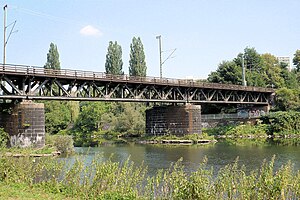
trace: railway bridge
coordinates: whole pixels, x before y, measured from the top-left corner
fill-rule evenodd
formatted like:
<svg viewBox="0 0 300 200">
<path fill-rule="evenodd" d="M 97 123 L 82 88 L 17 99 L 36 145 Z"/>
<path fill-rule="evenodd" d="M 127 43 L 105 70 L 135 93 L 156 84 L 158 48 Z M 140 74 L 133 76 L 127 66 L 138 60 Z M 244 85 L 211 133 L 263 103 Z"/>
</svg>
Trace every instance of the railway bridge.
<svg viewBox="0 0 300 200">
<path fill-rule="evenodd" d="M 178 135 L 201 132 L 201 107 L 211 103 L 220 104 L 251 105 L 267 112 L 272 100 L 274 90 L 269 88 L 251 87 L 238 85 L 222 84 L 202 82 L 186 79 L 177 79 L 150 77 L 136 77 L 125 75 L 113 75 L 100 72 L 96 72 L 64 69 L 59 70 L 47 69 L 40 67 L 17 65 L 0 65 L 0 102 L 3 108 L 4 102 L 20 102 L 13 106 L 13 110 L 11 114 L 0 113 L 0 123 L 10 134 L 15 144 L 20 143 L 25 146 L 32 144 L 39 144 L 39 141 L 44 141 L 44 108 L 42 103 L 34 103 L 33 100 L 59 100 L 82 101 L 105 101 L 128 102 L 150 102 L 165 103 L 170 105 L 156 106 L 146 111 L 146 133 L 158 135 L 168 132 Z"/>
</svg>

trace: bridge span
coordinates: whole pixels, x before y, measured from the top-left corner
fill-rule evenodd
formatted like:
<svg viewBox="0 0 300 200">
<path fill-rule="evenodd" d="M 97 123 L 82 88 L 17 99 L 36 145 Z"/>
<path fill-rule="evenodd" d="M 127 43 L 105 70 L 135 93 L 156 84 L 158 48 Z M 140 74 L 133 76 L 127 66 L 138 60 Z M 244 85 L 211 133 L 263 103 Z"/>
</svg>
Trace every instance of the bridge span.
<svg viewBox="0 0 300 200">
<path fill-rule="evenodd" d="M 272 88 L 248 87 L 237 85 L 223 84 L 200 82 L 187 79 L 177 79 L 150 77 L 136 77 L 125 75 L 112 75 L 101 72 L 97 72 L 63 69 L 59 70 L 47 69 L 36 67 L 20 65 L 0 65 L 0 99 L 54 100 L 102 101 L 146 102 L 188 103 L 194 104 L 211 103 L 248 104 L 263 105 L 269 105 L 271 97 L 274 92 Z"/>
<path fill-rule="evenodd" d="M 201 134 L 202 125 L 201 122 L 201 107 L 208 103 L 245 104 L 249 105 L 267 113 L 274 90 L 269 88 L 249 87 L 238 85 L 221 84 L 202 82 L 184 79 L 176 79 L 149 77 L 136 77 L 125 75 L 113 75 L 97 72 L 61 69 L 61 70 L 46 69 L 39 67 L 16 65 L 0 65 L 0 102 L 6 102 L 3 100 L 19 100 L 8 105 L 12 108 L 10 113 L 0 112 L 0 127 L 4 127 L 5 131 L 9 133 L 11 146 L 43 146 L 45 142 L 45 121 L 44 104 L 35 102 L 30 100 L 65 100 L 88 101 L 110 101 L 133 102 L 158 102 L 172 104 L 168 105 L 155 106 L 146 111 L 146 134 L 151 135 L 161 135 L 170 134 L 180 135 L 196 133 Z M 4 104 L 0 103 L 0 110 L 2 110 Z"/>
</svg>

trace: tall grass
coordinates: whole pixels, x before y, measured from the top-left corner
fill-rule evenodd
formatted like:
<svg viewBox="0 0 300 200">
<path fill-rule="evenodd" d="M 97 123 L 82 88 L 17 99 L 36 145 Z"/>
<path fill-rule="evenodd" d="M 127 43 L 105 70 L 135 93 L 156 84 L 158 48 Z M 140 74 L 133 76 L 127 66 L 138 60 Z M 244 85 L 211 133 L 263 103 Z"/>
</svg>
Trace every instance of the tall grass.
<svg viewBox="0 0 300 200">
<path fill-rule="evenodd" d="M 86 164 L 83 158 L 75 160 L 75 162 L 66 162 L 58 159 L 50 158 L 35 159 L 28 157 L 17 158 L 7 157 L 0 158 L 0 182 L 7 184 L 14 184 L 27 185 L 30 187 L 36 187 L 48 192 L 56 194 L 62 194 L 67 197 L 75 197 L 79 199 L 300 199 L 300 172 L 295 170 L 290 161 L 277 170 L 274 169 L 275 157 L 269 162 L 264 161 L 259 169 L 249 172 L 247 171 L 245 166 L 240 166 L 237 159 L 234 163 L 221 168 L 215 176 L 212 168 L 208 168 L 206 164 L 206 159 L 201 163 L 196 171 L 189 173 L 185 171 L 181 160 L 173 164 L 166 170 L 158 170 L 155 176 L 147 176 L 147 166 L 136 166 L 129 159 L 122 164 L 108 160 L 104 161 L 100 156 L 96 156 L 90 164 Z"/>
</svg>

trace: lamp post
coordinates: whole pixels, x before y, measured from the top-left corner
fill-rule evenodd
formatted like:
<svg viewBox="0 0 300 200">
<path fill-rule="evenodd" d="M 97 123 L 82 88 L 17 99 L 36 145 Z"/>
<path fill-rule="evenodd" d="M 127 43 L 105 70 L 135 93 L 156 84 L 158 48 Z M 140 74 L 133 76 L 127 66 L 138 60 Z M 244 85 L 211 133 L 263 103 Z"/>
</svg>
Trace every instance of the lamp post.
<svg viewBox="0 0 300 200">
<path fill-rule="evenodd" d="M 160 64 L 160 78 L 162 78 L 162 52 L 161 48 L 162 50 L 161 45 L 161 35 L 157 36 L 156 35 L 156 39 L 160 40 L 159 41 L 159 50 Z"/>
</svg>

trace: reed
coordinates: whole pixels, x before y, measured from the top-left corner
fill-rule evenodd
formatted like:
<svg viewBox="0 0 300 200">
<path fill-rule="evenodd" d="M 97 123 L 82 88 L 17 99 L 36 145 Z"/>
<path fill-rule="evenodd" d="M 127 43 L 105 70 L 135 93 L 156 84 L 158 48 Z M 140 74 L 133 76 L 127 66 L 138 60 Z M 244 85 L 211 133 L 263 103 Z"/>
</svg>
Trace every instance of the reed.
<svg viewBox="0 0 300 200">
<path fill-rule="evenodd" d="M 147 167 L 143 165 L 137 167 L 129 158 L 122 163 L 113 162 L 112 159 L 104 160 L 100 155 L 96 155 L 92 162 L 87 163 L 84 157 L 68 162 L 55 158 L 44 158 L 36 159 L 28 157 L 17 158 L 7 157 L 0 158 L 0 185 L 19 185 L 20 188 L 29 187 L 44 191 L 45 193 L 49 193 L 57 195 L 62 195 L 67 198 L 88 199 L 300 199 L 300 172 L 295 170 L 291 162 L 286 163 L 276 170 L 273 168 L 276 161 L 275 157 L 269 162 L 264 161 L 259 169 L 248 172 L 245 166 L 240 166 L 238 159 L 216 172 L 207 166 L 207 159 L 204 159 L 195 172 L 186 172 L 182 163 L 182 158 L 172 165 L 167 169 L 157 171 L 156 175 L 150 177 L 147 173 Z"/>
</svg>

